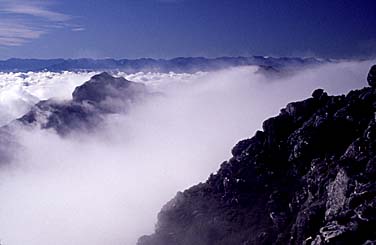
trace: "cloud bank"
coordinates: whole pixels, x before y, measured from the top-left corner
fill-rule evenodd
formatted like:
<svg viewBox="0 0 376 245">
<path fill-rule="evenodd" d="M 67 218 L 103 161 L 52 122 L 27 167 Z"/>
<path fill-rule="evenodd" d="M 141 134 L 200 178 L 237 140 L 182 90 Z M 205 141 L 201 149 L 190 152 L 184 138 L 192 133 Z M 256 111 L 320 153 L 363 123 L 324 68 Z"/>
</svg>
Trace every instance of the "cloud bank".
<svg viewBox="0 0 376 245">
<path fill-rule="evenodd" d="M 38 72 L 16 73 L 6 73 L 0 72 L 0 127 L 19 117 L 26 113 L 34 104 L 41 100 L 45 100 L 53 97 L 62 100 L 71 99 L 71 94 L 75 87 L 80 85 L 94 75 L 94 72 L 63 72 L 59 73 L 55 72 Z"/>
<path fill-rule="evenodd" d="M 122 245 L 135 244 L 138 236 L 152 232 L 159 209 L 179 191 L 206 179 L 208 175 L 216 170 L 221 162 L 229 157 L 231 148 L 238 140 L 252 136 L 265 118 L 278 114 L 279 110 L 289 102 L 309 97 L 312 91 L 318 87 L 324 88 L 330 94 L 344 93 L 351 89 L 366 86 L 365 77 L 372 61 L 332 63 L 302 70 L 291 76 L 271 78 L 256 72 L 258 67 L 238 67 L 215 72 L 191 74 L 159 73 L 118 74 L 146 84 L 151 90 L 163 92 L 163 96 L 156 96 L 136 105 L 125 115 L 118 114 L 109 116 L 104 124 L 94 134 L 74 134 L 63 139 L 52 131 L 34 130 L 18 130 L 18 141 L 23 147 L 17 154 L 16 160 L 0 169 L 0 194 L 2 198 L 0 208 L 0 240 L 7 245 L 42 245 L 46 244 L 67 245 L 82 244 L 101 245 L 105 244 Z M 54 96 L 53 91 L 59 91 L 65 96 L 71 92 L 71 86 L 58 86 L 58 90 L 39 89 L 59 83 L 59 79 L 49 80 L 40 73 L 41 78 L 27 91 L 36 96 L 36 91 L 47 91 L 44 96 Z"/>
</svg>

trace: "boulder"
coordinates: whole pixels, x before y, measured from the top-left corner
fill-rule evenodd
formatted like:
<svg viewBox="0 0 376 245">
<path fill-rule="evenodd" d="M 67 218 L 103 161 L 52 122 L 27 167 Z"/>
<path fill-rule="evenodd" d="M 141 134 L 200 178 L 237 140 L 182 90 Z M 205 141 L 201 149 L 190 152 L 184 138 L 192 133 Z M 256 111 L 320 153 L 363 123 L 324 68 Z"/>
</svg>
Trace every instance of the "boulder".
<svg viewBox="0 0 376 245">
<path fill-rule="evenodd" d="M 370 70 L 367 77 L 368 84 L 372 87 L 376 87 L 376 65 L 373 65 Z"/>
</svg>

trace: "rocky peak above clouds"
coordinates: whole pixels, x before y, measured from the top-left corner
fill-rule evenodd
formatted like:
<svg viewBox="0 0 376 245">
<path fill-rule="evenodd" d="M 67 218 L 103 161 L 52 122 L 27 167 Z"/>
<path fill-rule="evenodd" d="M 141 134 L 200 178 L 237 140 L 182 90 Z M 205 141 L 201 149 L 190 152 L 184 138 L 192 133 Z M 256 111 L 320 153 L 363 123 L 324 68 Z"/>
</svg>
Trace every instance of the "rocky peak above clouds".
<svg viewBox="0 0 376 245">
<path fill-rule="evenodd" d="M 142 84 L 129 81 L 121 77 L 120 78 L 114 77 L 105 72 L 94 76 L 91 79 L 75 89 L 72 95 L 72 100 L 64 101 L 59 101 L 52 99 L 39 102 L 26 114 L 17 121 L 27 125 L 38 125 L 42 128 L 48 129 L 51 128 L 56 130 L 59 134 L 63 135 L 68 133 L 72 130 L 89 130 L 96 127 L 103 119 L 103 115 L 114 113 L 123 113 L 129 109 L 129 105 L 140 99 L 148 93 L 145 86 Z"/>
</svg>

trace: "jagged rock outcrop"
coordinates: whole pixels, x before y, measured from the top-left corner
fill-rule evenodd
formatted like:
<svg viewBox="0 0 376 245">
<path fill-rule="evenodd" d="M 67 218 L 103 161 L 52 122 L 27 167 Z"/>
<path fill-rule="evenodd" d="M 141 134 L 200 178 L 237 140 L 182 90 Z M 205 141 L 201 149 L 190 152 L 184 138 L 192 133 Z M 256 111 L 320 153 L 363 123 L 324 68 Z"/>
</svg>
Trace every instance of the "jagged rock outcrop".
<svg viewBox="0 0 376 245">
<path fill-rule="evenodd" d="M 82 130 L 86 131 L 95 128 L 103 119 L 104 115 L 112 113 L 122 113 L 128 110 L 130 104 L 140 99 L 148 93 L 144 84 L 129 81 L 122 77 L 117 78 L 112 76 L 105 72 L 94 76 L 91 79 L 75 89 L 72 95 L 72 100 L 66 101 L 58 101 L 51 99 L 39 102 L 26 114 L 17 121 L 25 125 L 37 125 L 44 129 L 55 129 L 59 134 L 64 135 L 74 130 Z"/>
<path fill-rule="evenodd" d="M 276 116 L 263 122 L 263 131 L 258 131 L 252 138 L 241 141 L 232 149 L 232 158 L 222 164 L 217 173 L 211 175 L 205 183 L 201 183 L 183 192 L 179 192 L 176 197 L 164 206 L 158 216 L 158 221 L 154 235 L 140 237 L 138 245 L 212 245 L 285 244 L 375 244 L 376 235 L 376 96 L 374 65 L 368 76 L 368 81 L 371 86 L 339 96 L 329 96 L 321 89 L 314 91 L 310 99 L 289 104 Z"/>
<path fill-rule="evenodd" d="M 376 87 L 376 65 L 372 66 L 372 67 L 367 77 L 368 84 L 372 87 Z"/>
</svg>

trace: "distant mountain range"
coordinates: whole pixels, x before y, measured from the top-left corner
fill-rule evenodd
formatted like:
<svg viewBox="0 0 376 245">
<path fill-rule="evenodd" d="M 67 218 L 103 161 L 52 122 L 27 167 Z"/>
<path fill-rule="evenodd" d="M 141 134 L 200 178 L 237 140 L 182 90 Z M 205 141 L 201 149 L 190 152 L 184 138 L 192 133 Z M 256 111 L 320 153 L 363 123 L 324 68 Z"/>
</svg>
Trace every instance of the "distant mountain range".
<svg viewBox="0 0 376 245">
<path fill-rule="evenodd" d="M 87 71 L 108 70 L 119 70 L 127 72 L 154 71 L 152 72 L 186 72 L 207 71 L 221 69 L 235 66 L 254 65 L 264 66 L 263 67 L 276 69 L 293 68 L 310 65 L 314 65 L 329 62 L 331 61 L 313 58 L 305 58 L 283 57 L 277 58 L 273 57 L 255 56 L 251 57 L 223 57 L 215 58 L 193 57 L 182 57 L 171 59 L 153 59 L 149 58 L 133 59 L 90 59 L 86 58 L 80 59 L 23 59 L 13 58 L 6 60 L 0 61 L 0 71 L 5 72 L 51 71 L 57 72 L 62 71 L 78 71 L 83 70 Z"/>
</svg>

